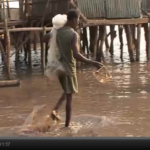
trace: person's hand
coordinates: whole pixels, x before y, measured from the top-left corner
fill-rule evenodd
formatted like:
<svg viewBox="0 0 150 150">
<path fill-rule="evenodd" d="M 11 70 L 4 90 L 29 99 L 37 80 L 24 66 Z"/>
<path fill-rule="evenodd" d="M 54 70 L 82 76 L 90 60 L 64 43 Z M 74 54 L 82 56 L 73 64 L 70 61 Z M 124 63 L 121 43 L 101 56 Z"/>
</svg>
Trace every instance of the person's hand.
<svg viewBox="0 0 150 150">
<path fill-rule="evenodd" d="M 93 64 L 97 69 L 100 69 L 102 66 L 102 64 L 97 61 L 94 61 Z"/>
</svg>

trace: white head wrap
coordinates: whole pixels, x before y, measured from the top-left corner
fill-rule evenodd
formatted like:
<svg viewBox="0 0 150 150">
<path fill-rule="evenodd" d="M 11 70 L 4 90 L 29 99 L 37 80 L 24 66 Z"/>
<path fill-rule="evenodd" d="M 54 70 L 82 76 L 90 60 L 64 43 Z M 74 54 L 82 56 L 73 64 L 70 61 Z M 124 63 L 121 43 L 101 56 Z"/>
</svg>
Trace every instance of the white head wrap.
<svg viewBox="0 0 150 150">
<path fill-rule="evenodd" d="M 54 16 L 52 20 L 53 26 L 55 29 L 58 29 L 64 26 L 67 21 L 67 15 L 63 15 L 59 14 L 55 16 L 55 18 Z"/>
</svg>

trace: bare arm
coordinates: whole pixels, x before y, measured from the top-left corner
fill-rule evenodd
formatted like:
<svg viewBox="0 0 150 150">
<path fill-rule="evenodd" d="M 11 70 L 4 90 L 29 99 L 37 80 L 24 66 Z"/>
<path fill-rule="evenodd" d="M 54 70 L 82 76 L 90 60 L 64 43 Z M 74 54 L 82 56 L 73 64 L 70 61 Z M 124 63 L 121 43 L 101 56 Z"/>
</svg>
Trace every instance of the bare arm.
<svg viewBox="0 0 150 150">
<path fill-rule="evenodd" d="M 43 36 L 43 42 L 48 42 L 49 41 L 51 37 L 51 33 L 50 32 L 48 33 L 47 34 Z"/>
<path fill-rule="evenodd" d="M 101 67 L 99 66 L 101 66 L 99 62 L 90 60 L 91 59 L 88 59 L 82 55 L 79 51 L 79 47 L 78 38 L 77 32 L 76 34 L 75 32 L 72 40 L 72 47 L 71 47 L 73 51 L 74 58 L 78 60 L 79 61 L 84 62 L 88 64 L 91 64 L 99 68 Z"/>
</svg>

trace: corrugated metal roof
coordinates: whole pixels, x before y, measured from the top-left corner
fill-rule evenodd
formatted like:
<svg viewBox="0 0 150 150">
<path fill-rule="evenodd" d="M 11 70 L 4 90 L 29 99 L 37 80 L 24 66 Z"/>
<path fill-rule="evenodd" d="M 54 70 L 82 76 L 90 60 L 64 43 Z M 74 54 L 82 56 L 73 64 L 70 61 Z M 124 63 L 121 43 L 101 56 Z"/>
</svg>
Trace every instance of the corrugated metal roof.
<svg viewBox="0 0 150 150">
<path fill-rule="evenodd" d="M 106 18 L 137 18 L 141 17 L 141 4 L 140 0 L 106 0 Z"/>
<path fill-rule="evenodd" d="M 105 13 L 104 0 L 77 0 L 78 6 L 78 7 L 84 15 L 88 18 L 103 18 L 105 17 Z"/>
<path fill-rule="evenodd" d="M 142 9 L 145 11 L 150 12 L 150 0 L 142 0 Z"/>
<path fill-rule="evenodd" d="M 78 6 L 82 13 L 88 18 L 137 18 L 141 17 L 141 0 L 77 0 Z"/>
<path fill-rule="evenodd" d="M 76 0 L 78 6 L 81 11 L 86 17 L 90 19 L 91 18 L 137 18 L 141 17 L 141 8 L 140 10 L 141 5 L 140 0 Z M 70 0 L 52 0 L 50 3 L 46 16 L 50 18 L 59 13 L 67 13 L 67 12 L 69 8 L 68 1 Z M 46 7 L 47 0 L 33 0 L 32 15 L 32 16 L 41 17 L 43 14 L 45 10 L 45 5 Z M 150 0 L 146 0 L 149 1 L 150 1 Z"/>
</svg>

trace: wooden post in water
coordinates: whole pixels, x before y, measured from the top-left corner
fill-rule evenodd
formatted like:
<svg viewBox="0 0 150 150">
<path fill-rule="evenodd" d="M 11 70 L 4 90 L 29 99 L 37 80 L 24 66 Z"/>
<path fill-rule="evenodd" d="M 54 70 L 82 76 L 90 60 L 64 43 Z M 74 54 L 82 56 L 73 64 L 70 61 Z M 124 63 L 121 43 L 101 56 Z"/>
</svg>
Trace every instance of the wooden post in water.
<svg viewBox="0 0 150 150">
<path fill-rule="evenodd" d="M 146 49 L 146 55 L 148 51 L 147 48 L 148 50 L 148 42 L 147 44 L 148 38 L 148 32 L 147 34 L 148 28 L 148 24 L 144 23 L 146 24 L 143 24 L 145 36 Z M 148 55 L 147 54 L 147 56 L 148 56 Z"/>
<path fill-rule="evenodd" d="M 138 24 L 137 29 L 137 40 L 136 53 L 136 61 L 139 61 L 140 57 L 140 52 L 141 38 L 141 24 Z"/>
<path fill-rule="evenodd" d="M 89 27 L 90 37 L 90 50 L 93 56 L 93 59 L 96 60 L 97 54 L 97 46 L 98 36 L 97 38 L 98 34 L 98 26 L 93 26 L 95 27 Z"/>
<path fill-rule="evenodd" d="M 34 33 L 34 39 L 33 48 L 35 52 L 37 49 L 37 39 L 35 31 Z"/>
<path fill-rule="evenodd" d="M 96 47 L 97 45 L 96 50 L 96 61 L 101 61 L 101 58 L 99 49 L 100 43 L 100 37 L 101 39 L 100 35 L 101 37 L 100 27 L 99 25 L 98 32 L 99 30 L 98 34 L 99 32 L 97 42 Z"/>
<path fill-rule="evenodd" d="M 6 43 L 7 47 L 6 45 L 7 49 L 6 47 L 7 51 L 7 73 L 9 81 L 10 79 L 10 34 L 8 30 L 7 23 L 6 13 L 5 8 L 5 0 L 2 0 L 3 6 L 3 10 L 4 20 L 4 24 L 6 39 Z"/>
<path fill-rule="evenodd" d="M 97 40 L 97 35 L 98 27 L 96 26 L 91 26 L 93 27 L 89 27 L 90 37 L 90 50 L 93 55 L 94 60 L 96 57 L 96 52 L 97 50 L 95 44 L 96 46 Z"/>
<path fill-rule="evenodd" d="M 108 40 L 108 38 L 106 35 L 105 41 L 106 50 L 109 50 L 110 48 Z M 107 26 L 105 27 L 106 29 L 106 34 L 107 36 Z"/>
<path fill-rule="evenodd" d="M 19 38 L 19 33 L 16 33 L 14 34 L 15 38 L 15 46 L 16 50 L 15 61 L 15 66 L 18 67 L 19 55 L 19 49 L 18 51 L 19 45 L 19 40 L 18 36 Z"/>
<path fill-rule="evenodd" d="M 43 49 L 44 51 L 43 44 L 43 32 L 40 32 L 40 40 L 41 52 L 41 66 L 43 70 Z"/>
<path fill-rule="evenodd" d="M 147 47 L 148 45 L 147 50 L 147 58 L 149 62 L 150 60 L 150 24 L 148 22 L 148 32 L 147 30 L 148 34 L 147 44 L 148 42 Z"/>
<path fill-rule="evenodd" d="M 87 28 L 83 28 L 83 37 L 84 49 L 84 53 L 86 48 L 87 51 L 87 58 L 89 58 L 89 48 L 88 43 L 87 32 Z"/>
<path fill-rule="evenodd" d="M 122 61 L 123 59 L 123 26 L 118 26 L 119 30 L 119 34 L 120 46 L 121 54 L 120 57 Z"/>
<path fill-rule="evenodd" d="M 49 41 L 45 43 L 45 61 L 46 65 L 48 61 L 47 55 L 48 56 L 49 45 Z"/>
<path fill-rule="evenodd" d="M 43 42 L 43 73 L 44 73 L 46 65 L 45 53 L 46 47 L 46 43 Z M 46 33 L 46 30 L 44 26 L 43 31 L 43 37 Z"/>
<path fill-rule="evenodd" d="M 2 58 L 6 67 L 7 67 L 7 61 L 4 48 L 2 42 L 0 40 L 0 49 L 2 56 Z"/>
<path fill-rule="evenodd" d="M 32 66 L 32 59 L 31 46 L 31 32 L 29 30 L 28 36 L 30 36 L 30 37 L 27 42 L 26 45 L 26 49 L 28 53 L 28 62 L 30 69 Z"/>
<path fill-rule="evenodd" d="M 26 63 L 27 61 L 28 54 L 27 49 L 27 45 L 26 42 L 23 46 L 24 52 L 24 57 L 25 55 L 24 60 Z"/>
<path fill-rule="evenodd" d="M 135 51 L 136 47 L 136 25 L 130 25 L 132 36 L 133 40 L 132 38 L 133 44 L 133 48 Z"/>
<path fill-rule="evenodd" d="M 81 30 L 81 34 L 80 39 L 82 42 L 82 49 L 81 47 L 82 52 L 80 52 L 85 54 L 86 50 L 86 28 L 84 28 Z"/>
<path fill-rule="evenodd" d="M 110 53 L 112 57 L 114 53 L 114 43 L 115 33 L 115 29 L 114 31 L 115 27 L 114 25 L 111 25 L 110 28 L 111 41 L 110 48 Z"/>
<path fill-rule="evenodd" d="M 108 39 L 108 38 L 107 36 L 105 40 L 106 50 L 109 50 L 110 49 Z"/>
<path fill-rule="evenodd" d="M 83 52 L 84 53 L 85 53 L 86 45 L 84 38 L 85 37 L 84 33 L 84 29 L 83 27 L 81 31 L 81 35 L 80 39 L 82 42 L 82 48 L 81 48 Z"/>
<path fill-rule="evenodd" d="M 101 39 L 100 48 L 101 57 L 104 63 L 105 61 L 103 50 L 103 47 L 105 42 L 106 36 L 106 27 L 104 26 L 100 26 Z"/>
<path fill-rule="evenodd" d="M 145 34 L 146 47 L 147 59 L 150 60 L 150 55 L 149 57 L 150 53 L 150 39 L 149 41 L 150 37 L 150 32 L 149 34 L 150 30 L 149 32 L 149 27 L 148 23 L 145 23 L 144 25 L 143 23 Z"/>
<path fill-rule="evenodd" d="M 99 26 L 99 37 L 97 43 L 97 56 L 96 60 L 100 62 L 101 62 L 101 60 L 105 61 L 104 58 L 103 49 L 103 45 L 105 41 L 106 35 L 106 31 L 104 26 Z"/>
<path fill-rule="evenodd" d="M 128 45 L 128 49 L 131 63 L 132 62 L 134 62 L 133 48 L 133 43 L 132 34 L 131 30 L 130 25 L 125 25 L 124 28 L 125 26 L 126 37 Z"/>
<path fill-rule="evenodd" d="M 43 27 L 43 31 L 41 33 L 40 31 L 40 36 L 41 50 L 41 61 L 43 73 L 44 73 L 45 69 L 45 43 L 43 41 L 43 37 L 46 33 L 45 27 Z"/>
</svg>

